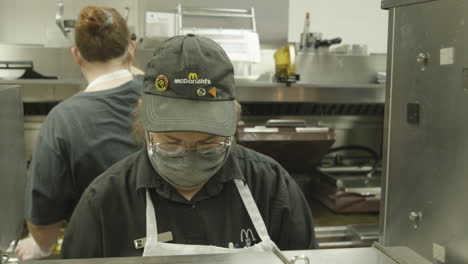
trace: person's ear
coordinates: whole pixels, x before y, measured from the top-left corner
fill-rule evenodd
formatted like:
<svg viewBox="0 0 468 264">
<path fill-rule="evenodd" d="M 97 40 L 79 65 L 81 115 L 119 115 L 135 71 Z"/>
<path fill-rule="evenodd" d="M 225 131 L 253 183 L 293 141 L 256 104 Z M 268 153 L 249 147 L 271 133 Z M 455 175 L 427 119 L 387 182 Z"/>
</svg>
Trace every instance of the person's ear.
<svg viewBox="0 0 468 264">
<path fill-rule="evenodd" d="M 83 64 L 83 59 L 80 54 L 77 48 L 76 47 L 72 47 L 71 49 L 71 53 L 76 64 L 81 67 Z"/>
<path fill-rule="evenodd" d="M 134 40 L 130 40 L 127 50 L 128 58 L 127 56 L 127 61 L 131 63 L 133 60 L 135 56 L 136 46 L 136 41 Z"/>
</svg>

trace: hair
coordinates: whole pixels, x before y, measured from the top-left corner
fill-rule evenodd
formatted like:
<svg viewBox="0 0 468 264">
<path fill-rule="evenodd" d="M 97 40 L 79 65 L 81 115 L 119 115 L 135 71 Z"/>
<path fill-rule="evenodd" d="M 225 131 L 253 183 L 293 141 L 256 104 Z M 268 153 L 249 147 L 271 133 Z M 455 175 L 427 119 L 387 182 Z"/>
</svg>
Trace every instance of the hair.
<svg viewBox="0 0 468 264">
<path fill-rule="evenodd" d="M 114 8 L 110 8 L 91 6 L 89 6 L 82 9 L 76 22 L 75 31 L 75 44 L 83 58 L 89 62 L 106 62 L 112 59 L 120 57 L 126 53 L 130 40 L 130 34 L 125 20 Z"/>
<path fill-rule="evenodd" d="M 137 100 L 136 106 L 134 110 L 131 115 L 132 118 L 134 122 L 131 134 L 132 137 L 135 142 L 136 143 L 140 145 L 145 145 L 147 144 L 146 139 L 146 130 L 145 130 L 141 120 L 142 116 L 142 103 L 141 98 Z M 237 121 L 241 120 L 242 108 L 241 104 L 236 101 L 235 102 L 236 105 Z"/>
</svg>

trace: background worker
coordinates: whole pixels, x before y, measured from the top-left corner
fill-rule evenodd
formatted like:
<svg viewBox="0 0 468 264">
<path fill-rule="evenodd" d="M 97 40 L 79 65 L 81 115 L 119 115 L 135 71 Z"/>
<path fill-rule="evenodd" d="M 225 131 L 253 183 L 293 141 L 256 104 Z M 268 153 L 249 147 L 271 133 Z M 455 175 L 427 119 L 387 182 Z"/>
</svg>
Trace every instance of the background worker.
<svg viewBox="0 0 468 264">
<path fill-rule="evenodd" d="M 17 256 L 22 260 L 41 258 L 50 255 L 56 243 L 61 229 L 70 217 L 83 192 L 92 180 L 113 164 L 141 148 L 131 139 L 131 128 L 133 124 L 131 114 L 142 91 L 142 78 L 133 75 L 143 73 L 131 65 L 134 57 L 135 42 L 130 40 L 130 34 L 125 20 L 114 8 L 92 7 L 82 9 L 75 25 L 75 46 L 71 50 L 72 56 L 89 84 L 85 90 L 58 104 L 48 115 L 40 131 L 30 167 L 30 173 L 26 199 L 26 218 L 30 236 L 20 241 L 16 251 Z"/>
</svg>

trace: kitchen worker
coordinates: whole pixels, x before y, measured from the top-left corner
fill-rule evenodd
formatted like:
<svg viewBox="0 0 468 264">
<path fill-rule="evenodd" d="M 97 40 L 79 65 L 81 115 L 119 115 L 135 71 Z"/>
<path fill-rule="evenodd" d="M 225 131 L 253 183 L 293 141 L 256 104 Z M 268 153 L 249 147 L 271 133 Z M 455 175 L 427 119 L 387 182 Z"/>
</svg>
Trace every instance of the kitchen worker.
<svg viewBox="0 0 468 264">
<path fill-rule="evenodd" d="M 241 146 L 235 144 L 234 136 L 238 119 L 236 108 L 233 66 L 223 49 L 211 39 L 190 35 L 170 38 L 156 49 L 145 70 L 144 91 L 142 98 L 141 117 L 147 140 L 147 147 L 114 165 L 90 184 L 79 202 L 66 231 L 61 254 L 65 258 L 82 258 L 195 254 L 271 250 L 276 246 L 283 250 L 313 249 L 317 247 L 310 209 L 299 187 L 286 171 L 273 159 Z"/>
<path fill-rule="evenodd" d="M 84 190 L 96 177 L 118 161 L 128 156 L 141 148 L 133 140 L 131 136 L 132 121 L 131 114 L 143 89 L 142 82 L 144 77 L 135 77 L 131 73 L 143 73 L 130 65 L 134 57 L 135 44 L 130 39 L 130 34 L 125 21 L 114 8 L 86 7 L 80 12 L 75 29 L 75 46 L 71 50 L 74 59 L 88 83 L 85 90 L 58 104 L 49 114 L 40 131 L 30 167 L 30 174 L 26 198 L 26 218 L 30 236 L 19 243 L 16 252 L 21 260 L 41 258 L 50 255 L 59 235 L 59 231 L 70 217 Z"/>
</svg>

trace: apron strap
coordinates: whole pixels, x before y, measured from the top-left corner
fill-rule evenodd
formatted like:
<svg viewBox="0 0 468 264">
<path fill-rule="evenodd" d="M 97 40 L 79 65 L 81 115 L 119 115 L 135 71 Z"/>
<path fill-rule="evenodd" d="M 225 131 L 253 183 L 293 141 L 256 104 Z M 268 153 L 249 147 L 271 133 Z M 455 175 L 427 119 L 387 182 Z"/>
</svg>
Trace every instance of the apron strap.
<svg viewBox="0 0 468 264">
<path fill-rule="evenodd" d="M 256 204 L 250 191 L 247 185 L 243 180 L 239 179 L 234 179 L 237 188 L 239 192 L 241 198 L 244 204 L 255 228 L 258 234 L 262 241 L 266 242 L 271 240 L 268 234 L 265 224 Z"/>
<path fill-rule="evenodd" d="M 151 240 L 155 243 L 157 243 L 158 237 L 157 229 L 157 225 L 154 207 L 152 200 L 149 193 L 148 188 L 146 191 L 146 200 L 147 204 L 146 209 L 146 221 L 147 219 L 146 228 L 146 241 Z"/>
<path fill-rule="evenodd" d="M 243 180 L 239 179 L 234 179 L 235 184 L 246 209 L 257 232 L 261 240 L 265 242 L 271 241 L 266 227 L 262 217 L 255 202 L 251 193 L 248 187 Z M 148 190 L 146 190 L 146 198 L 147 202 L 146 211 L 146 217 L 147 221 L 146 226 L 146 235 L 147 241 L 150 240 L 155 241 L 152 243 L 157 243 L 158 238 L 156 217 L 153 203 Z"/>
</svg>

